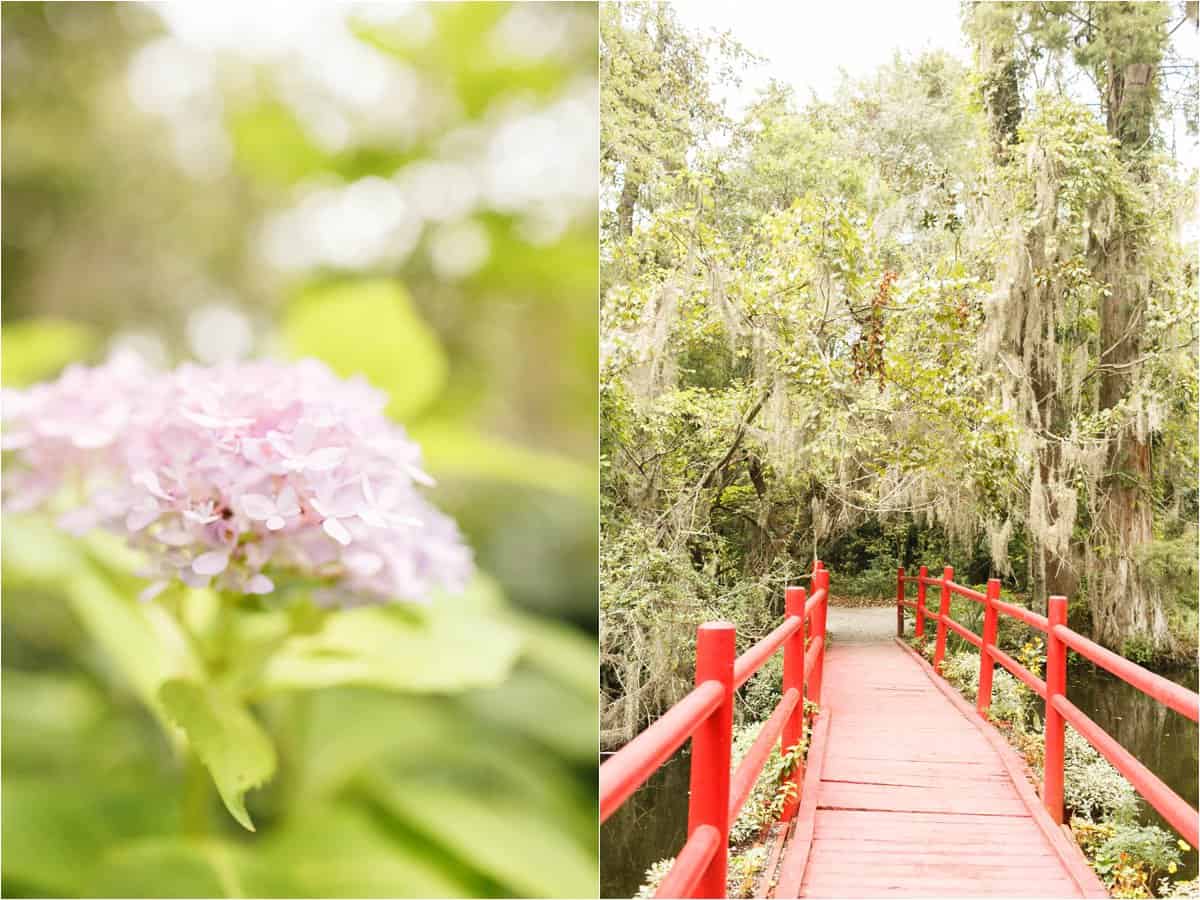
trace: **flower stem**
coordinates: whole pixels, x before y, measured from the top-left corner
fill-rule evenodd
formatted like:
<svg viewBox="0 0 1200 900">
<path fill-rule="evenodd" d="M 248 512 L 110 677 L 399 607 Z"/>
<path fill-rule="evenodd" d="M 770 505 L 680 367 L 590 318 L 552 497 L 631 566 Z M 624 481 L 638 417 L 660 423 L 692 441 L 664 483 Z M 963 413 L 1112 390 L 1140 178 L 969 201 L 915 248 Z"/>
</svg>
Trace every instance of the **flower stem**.
<svg viewBox="0 0 1200 900">
<path fill-rule="evenodd" d="M 183 809 L 183 824 L 185 833 L 193 837 L 206 837 L 210 830 L 210 820 L 212 792 L 212 783 L 208 772 L 197 756 L 189 750 L 187 754 Z"/>
</svg>

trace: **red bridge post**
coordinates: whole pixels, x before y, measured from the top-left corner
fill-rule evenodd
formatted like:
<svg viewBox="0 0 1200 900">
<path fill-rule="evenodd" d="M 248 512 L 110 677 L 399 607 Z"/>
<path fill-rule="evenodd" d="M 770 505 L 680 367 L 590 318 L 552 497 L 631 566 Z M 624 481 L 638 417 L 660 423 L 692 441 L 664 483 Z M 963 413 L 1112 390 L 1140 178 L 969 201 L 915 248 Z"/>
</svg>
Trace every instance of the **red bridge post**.
<svg viewBox="0 0 1200 900">
<path fill-rule="evenodd" d="M 936 672 L 941 673 L 945 652 L 947 630 L 946 621 L 950 614 L 951 598 L 950 582 L 954 579 L 954 567 L 946 566 L 943 572 L 941 596 L 938 623 L 936 633 L 936 643 L 934 661 L 934 668 Z"/>
<path fill-rule="evenodd" d="M 1000 579 L 993 578 L 988 581 L 985 599 L 985 609 L 980 654 L 980 669 L 978 682 L 977 709 L 981 716 L 986 716 L 989 709 L 993 683 L 994 661 L 989 649 L 996 645 L 998 624 L 998 611 L 994 604 L 1000 599 Z"/>
<path fill-rule="evenodd" d="M 897 637 L 903 637 L 904 631 L 905 571 L 903 566 L 898 567 L 897 584 Z"/>
<path fill-rule="evenodd" d="M 1063 716 L 1054 703 L 1055 698 L 1066 693 L 1066 646 L 1055 633 L 1055 625 L 1066 625 L 1068 600 L 1065 596 L 1050 596 L 1048 603 L 1045 722 L 1043 802 L 1051 817 L 1060 825 L 1063 821 L 1064 747 L 1065 740 Z"/>
<path fill-rule="evenodd" d="M 806 623 L 804 619 L 807 596 L 804 587 L 788 587 L 785 592 L 786 606 L 785 617 L 797 616 L 801 618 L 801 626 L 784 645 L 782 695 L 794 688 L 799 692 L 800 699 L 795 709 L 784 725 L 781 736 L 781 749 L 785 753 L 802 740 L 804 723 L 804 698 L 805 694 L 804 669 Z M 799 761 L 787 780 L 796 787 L 791 799 L 786 802 L 779 821 L 789 821 L 798 809 L 804 773 L 803 761 Z"/>
<path fill-rule="evenodd" d="M 927 566 L 922 565 L 919 569 L 918 591 L 916 616 L 915 635 L 919 638 L 924 637 L 925 627 L 926 592 L 927 590 L 926 580 L 928 573 Z"/>
<path fill-rule="evenodd" d="M 733 707 L 734 665 L 736 655 L 735 626 L 728 622 L 710 622 L 699 626 L 697 633 L 695 681 L 696 687 L 714 679 L 724 685 L 724 697 L 721 704 L 700 726 L 692 737 L 688 838 L 699 828 L 706 825 L 714 827 L 719 834 L 718 849 L 696 885 L 694 897 L 725 898 L 727 877 Z"/>
<path fill-rule="evenodd" d="M 821 650 L 814 665 L 811 691 L 813 701 L 819 704 L 821 700 L 821 691 L 823 680 L 823 670 L 827 638 L 826 634 L 827 614 L 829 599 L 829 573 L 821 561 L 817 560 L 812 579 L 813 593 L 824 590 L 824 596 L 814 611 L 813 633 L 821 639 L 822 645 Z"/>
</svg>

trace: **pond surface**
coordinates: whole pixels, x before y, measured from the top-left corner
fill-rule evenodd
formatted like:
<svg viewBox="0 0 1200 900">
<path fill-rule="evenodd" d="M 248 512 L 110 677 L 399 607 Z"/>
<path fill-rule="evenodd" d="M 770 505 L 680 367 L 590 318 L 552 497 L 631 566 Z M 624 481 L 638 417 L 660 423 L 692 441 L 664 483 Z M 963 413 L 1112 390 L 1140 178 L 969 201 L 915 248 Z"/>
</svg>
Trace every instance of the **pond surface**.
<svg viewBox="0 0 1200 900">
<path fill-rule="evenodd" d="M 1068 698 L 1099 724 L 1191 805 L 1197 807 L 1200 776 L 1200 727 L 1098 668 L 1084 666 L 1071 669 L 1068 679 Z M 687 751 L 680 751 L 616 812 L 601 828 L 601 897 L 631 897 L 642 883 L 646 869 L 657 860 L 673 856 L 682 846 L 686 836 L 687 802 L 689 771 Z M 1197 690 L 1197 673 L 1195 669 L 1161 673 L 1192 690 Z M 1177 877 L 1192 878 L 1197 876 L 1197 851 L 1185 854 L 1184 865 Z M 1154 811 L 1145 807 L 1142 821 L 1168 827 Z"/>
<path fill-rule="evenodd" d="M 1194 808 L 1198 806 L 1200 791 L 1200 726 L 1102 670 L 1088 665 L 1069 670 L 1067 693 L 1070 700 L 1096 722 Z M 1197 690 L 1197 669 L 1186 669 L 1159 673 L 1193 691 Z M 1184 864 L 1176 878 L 1195 878 L 1197 874 L 1197 853 L 1195 849 L 1184 855 Z M 1174 831 L 1157 813 L 1143 802 L 1142 821 Z"/>
<path fill-rule="evenodd" d="M 643 882 L 646 869 L 657 860 L 674 856 L 681 848 L 686 839 L 686 831 L 689 779 L 689 756 L 686 748 L 679 751 L 610 817 L 601 828 L 601 897 L 610 898 L 632 897 Z"/>
</svg>

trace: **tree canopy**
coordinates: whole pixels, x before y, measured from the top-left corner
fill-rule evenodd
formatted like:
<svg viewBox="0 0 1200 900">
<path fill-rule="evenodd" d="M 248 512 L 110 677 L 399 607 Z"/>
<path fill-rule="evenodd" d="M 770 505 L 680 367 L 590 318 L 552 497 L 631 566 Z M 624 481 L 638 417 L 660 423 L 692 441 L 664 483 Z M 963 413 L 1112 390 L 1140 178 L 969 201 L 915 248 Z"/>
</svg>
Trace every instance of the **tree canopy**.
<svg viewBox="0 0 1200 900">
<path fill-rule="evenodd" d="M 966 6 L 963 24 L 976 52 L 969 66 L 941 52 L 893 59 L 868 78 L 843 83 L 832 100 L 800 102 L 789 86 L 774 82 L 737 117 L 715 100 L 720 84 L 754 60 L 730 37 L 689 33 L 667 7 L 606 6 L 601 29 L 603 69 L 602 190 L 602 624 L 606 739 L 616 742 L 674 698 L 692 624 L 720 614 L 754 633 L 781 611 L 782 587 L 821 557 L 848 576 L 894 573 L 896 564 L 958 560 L 976 581 L 996 574 L 1040 604 L 1048 593 L 1068 593 L 1074 615 L 1107 644 L 1161 658 L 1195 649 L 1196 387 L 1195 242 L 1186 235 L 1197 179 L 1172 154 L 1172 116 L 1194 116 L 1194 86 L 1171 68 L 1170 34 L 1186 13 L 1165 4 L 1002 4 Z"/>
</svg>

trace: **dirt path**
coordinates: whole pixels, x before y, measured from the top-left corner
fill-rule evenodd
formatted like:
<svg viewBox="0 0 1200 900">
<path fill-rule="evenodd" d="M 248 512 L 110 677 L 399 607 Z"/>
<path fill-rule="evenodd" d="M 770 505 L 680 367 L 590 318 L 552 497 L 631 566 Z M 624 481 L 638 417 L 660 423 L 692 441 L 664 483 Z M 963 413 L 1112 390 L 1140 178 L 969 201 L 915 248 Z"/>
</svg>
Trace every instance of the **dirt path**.
<svg viewBox="0 0 1200 900">
<path fill-rule="evenodd" d="M 829 606 L 827 617 L 827 631 L 831 637 L 831 643 L 859 643 L 888 641 L 896 634 L 896 612 L 894 606 L 853 608 Z"/>
</svg>

